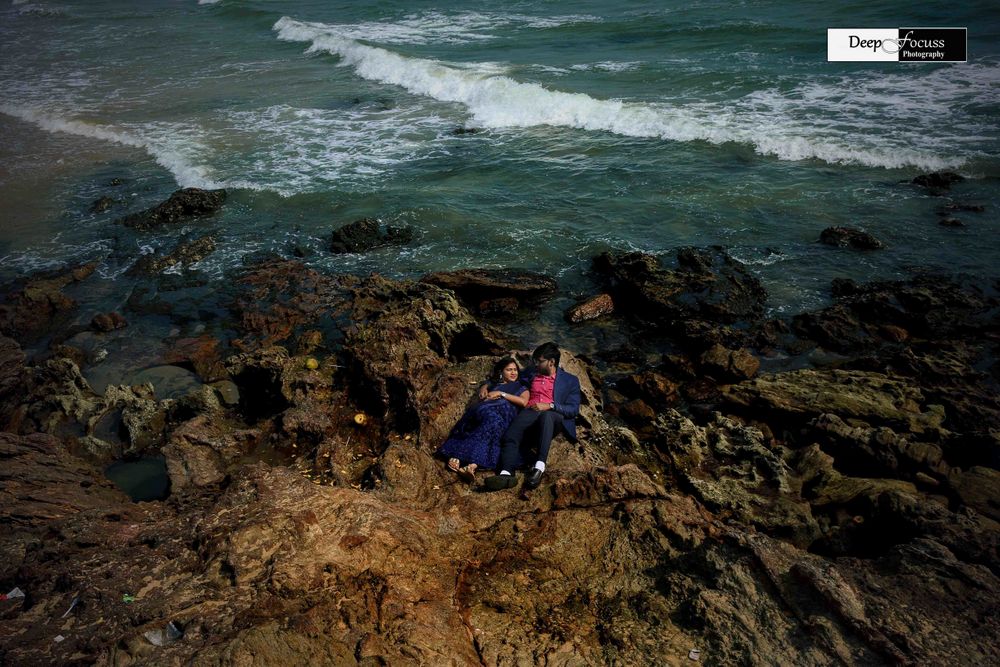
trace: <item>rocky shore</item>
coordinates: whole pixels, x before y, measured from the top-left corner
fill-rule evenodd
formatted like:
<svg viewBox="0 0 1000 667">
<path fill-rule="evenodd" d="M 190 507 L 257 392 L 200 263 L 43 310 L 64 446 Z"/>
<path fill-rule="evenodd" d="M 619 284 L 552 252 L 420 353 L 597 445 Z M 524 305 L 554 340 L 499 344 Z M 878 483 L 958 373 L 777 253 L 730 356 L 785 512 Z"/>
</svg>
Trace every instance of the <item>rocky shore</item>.
<svg viewBox="0 0 1000 667">
<path fill-rule="evenodd" d="M 433 455 L 498 355 L 527 346 L 494 313 L 530 310 L 559 292 L 555 279 L 518 269 L 441 272 L 410 280 L 320 273 L 296 259 L 263 258 L 233 278 L 239 295 L 228 304 L 227 337 L 204 335 L 175 339 L 161 363 L 197 377 L 196 388 L 179 397 L 159 398 L 153 385 L 111 385 L 98 394 L 80 371 L 95 361 L 80 338 L 125 335 L 132 319 L 156 310 L 155 296 L 136 294 L 119 313 L 83 313 L 66 288 L 87 283 L 93 264 L 26 278 L 6 288 L 0 306 L 0 507 L 0 593 L 18 587 L 25 596 L 0 600 L 0 662 L 7 664 L 205 665 L 290 664 L 611 664 L 982 665 L 996 661 L 1000 643 L 1000 280 L 917 273 L 904 281 L 833 281 L 830 306 L 780 319 L 766 318 L 767 287 L 722 247 L 684 248 L 669 256 L 608 252 L 592 259 L 598 292 L 566 311 L 567 329 L 610 321 L 637 332 L 634 344 L 590 356 L 566 350 L 562 365 L 581 379 L 580 443 L 557 439 L 540 489 L 488 495 L 455 479 Z M 171 487 L 164 500 L 135 503 L 102 474 L 109 464 L 153 457 L 164 462 Z M 226 195 L 183 191 L 158 207 L 122 220 L 138 230 L 212 214 Z M 334 252 L 408 240 L 408 234 L 368 222 L 333 234 Z M 215 242 L 205 237 L 137 265 L 136 273 L 155 273 L 212 252 Z M 823 241 L 864 251 L 881 247 L 877 240 L 838 228 Z M 947 176 L 934 176 L 921 186 L 947 187 Z M 780 358 L 790 370 L 762 372 Z"/>
</svg>

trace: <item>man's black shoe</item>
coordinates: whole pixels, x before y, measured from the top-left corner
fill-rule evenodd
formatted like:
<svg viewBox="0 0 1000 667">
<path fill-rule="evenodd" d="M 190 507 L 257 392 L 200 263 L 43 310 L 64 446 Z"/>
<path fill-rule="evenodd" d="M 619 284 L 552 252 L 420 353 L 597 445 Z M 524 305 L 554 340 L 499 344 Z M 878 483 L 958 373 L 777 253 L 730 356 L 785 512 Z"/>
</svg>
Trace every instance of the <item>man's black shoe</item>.
<svg viewBox="0 0 1000 667">
<path fill-rule="evenodd" d="M 484 485 L 487 491 L 495 491 L 512 488 L 517 485 L 517 479 L 515 475 L 502 475 L 498 474 L 487 478 L 484 483 Z"/>
<path fill-rule="evenodd" d="M 537 468 L 532 468 L 530 472 L 526 475 L 525 486 L 528 489 L 535 489 L 540 485 L 543 473 L 542 471 Z"/>
</svg>

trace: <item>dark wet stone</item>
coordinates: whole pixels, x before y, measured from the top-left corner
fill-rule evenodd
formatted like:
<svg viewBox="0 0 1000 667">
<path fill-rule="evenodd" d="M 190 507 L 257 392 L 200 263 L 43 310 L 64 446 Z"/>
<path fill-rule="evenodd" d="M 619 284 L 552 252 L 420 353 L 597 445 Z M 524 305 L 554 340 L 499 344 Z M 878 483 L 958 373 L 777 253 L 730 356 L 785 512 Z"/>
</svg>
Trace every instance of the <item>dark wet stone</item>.
<svg viewBox="0 0 1000 667">
<path fill-rule="evenodd" d="M 698 320 L 714 325 L 756 322 L 763 315 L 767 294 L 760 281 L 747 270 L 744 265 L 731 257 L 719 245 L 702 249 L 686 247 L 676 251 L 677 268 L 666 268 L 659 257 L 639 252 L 624 253 L 606 252 L 594 258 L 594 269 L 606 277 L 618 311 L 655 327 L 669 329 L 685 336 L 687 322 Z"/>
<path fill-rule="evenodd" d="M 557 284 L 555 280 L 540 273 L 519 269 L 465 269 L 455 271 L 431 273 L 422 277 L 419 281 L 451 290 L 465 305 L 476 307 L 483 313 L 483 306 L 494 300 L 513 299 L 521 306 L 538 301 L 556 290 Z M 509 309 L 510 302 L 505 302 L 499 312 L 508 312 L 502 308 Z"/>
<path fill-rule="evenodd" d="M 346 253 L 358 253 L 389 245 L 404 245 L 410 243 L 414 237 L 413 228 L 407 227 L 382 226 L 378 220 L 371 218 L 365 218 L 340 227 L 333 232 L 330 248 L 331 252 L 339 254 Z"/>
<path fill-rule="evenodd" d="M 864 250 L 881 249 L 885 247 L 884 243 L 868 233 L 855 228 L 842 226 L 835 226 L 824 229 L 820 236 L 820 242 L 828 245 L 840 247 L 847 247 Z"/>
<path fill-rule="evenodd" d="M 127 327 L 128 323 L 122 315 L 116 312 L 100 313 L 94 316 L 91 322 L 91 328 L 100 332 L 109 332 Z"/>
<path fill-rule="evenodd" d="M 947 190 L 952 184 L 966 180 L 959 174 L 952 172 L 935 172 L 928 174 L 920 175 L 911 180 L 910 183 L 929 188 Z"/>
<path fill-rule="evenodd" d="M 474 128 L 458 127 L 453 130 L 452 134 L 456 136 L 471 135 L 481 132 L 481 128 Z"/>
<path fill-rule="evenodd" d="M 212 215 L 221 208 L 226 198 L 225 189 L 205 190 L 194 188 L 186 188 L 174 192 L 166 201 L 143 211 L 126 216 L 120 220 L 123 225 L 143 231 L 165 224 L 174 224 Z"/>
<path fill-rule="evenodd" d="M 0 306 L 0 334 L 11 336 L 22 342 L 39 337 L 58 324 L 64 323 L 76 306 L 76 302 L 63 292 L 63 288 L 88 278 L 96 269 L 98 263 L 94 262 L 80 266 L 68 271 L 48 272 L 33 276 L 24 281 L 18 289 L 11 292 Z"/>
<path fill-rule="evenodd" d="M 157 253 L 141 256 L 128 271 L 128 275 L 151 274 L 159 273 L 178 264 L 185 267 L 201 260 L 215 250 L 216 246 L 215 238 L 211 236 L 206 236 L 201 238 L 180 243 L 169 253 L 165 255 Z"/>
<path fill-rule="evenodd" d="M 939 215 L 946 216 L 954 212 L 985 212 L 985 205 L 973 204 L 958 202 L 951 202 L 937 208 Z"/>
<path fill-rule="evenodd" d="M 940 226 L 953 227 L 962 227 L 966 225 L 959 219 L 952 217 L 942 218 L 939 222 Z"/>
<path fill-rule="evenodd" d="M 90 209 L 91 213 L 101 213 L 106 212 L 119 201 L 107 196 L 103 196 L 93 202 Z"/>
</svg>

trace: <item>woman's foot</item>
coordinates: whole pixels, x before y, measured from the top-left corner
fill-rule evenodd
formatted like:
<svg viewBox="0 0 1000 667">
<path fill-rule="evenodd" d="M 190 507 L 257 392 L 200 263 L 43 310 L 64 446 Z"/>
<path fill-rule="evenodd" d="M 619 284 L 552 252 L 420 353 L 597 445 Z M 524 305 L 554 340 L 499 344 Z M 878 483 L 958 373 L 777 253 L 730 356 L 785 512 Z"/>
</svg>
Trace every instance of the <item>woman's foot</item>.
<svg viewBox="0 0 1000 667">
<path fill-rule="evenodd" d="M 454 472 L 458 472 L 460 467 L 460 460 L 456 458 L 450 458 L 447 463 L 447 467 Z"/>
<path fill-rule="evenodd" d="M 475 473 L 477 468 L 477 464 L 469 464 L 457 470 L 460 478 L 468 483 L 473 484 L 475 481 Z"/>
</svg>

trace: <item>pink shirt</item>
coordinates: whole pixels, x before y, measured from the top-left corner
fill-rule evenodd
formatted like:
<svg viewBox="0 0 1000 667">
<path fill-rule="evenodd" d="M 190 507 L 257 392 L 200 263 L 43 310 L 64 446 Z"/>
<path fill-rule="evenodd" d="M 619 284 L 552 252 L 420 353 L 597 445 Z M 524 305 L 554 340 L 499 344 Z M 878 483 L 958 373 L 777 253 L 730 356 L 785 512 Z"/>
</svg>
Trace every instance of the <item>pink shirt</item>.
<svg viewBox="0 0 1000 667">
<path fill-rule="evenodd" d="M 546 375 L 536 375 L 532 380 L 530 388 L 528 407 L 537 404 L 548 404 L 554 402 L 554 385 L 555 377 Z"/>
</svg>

